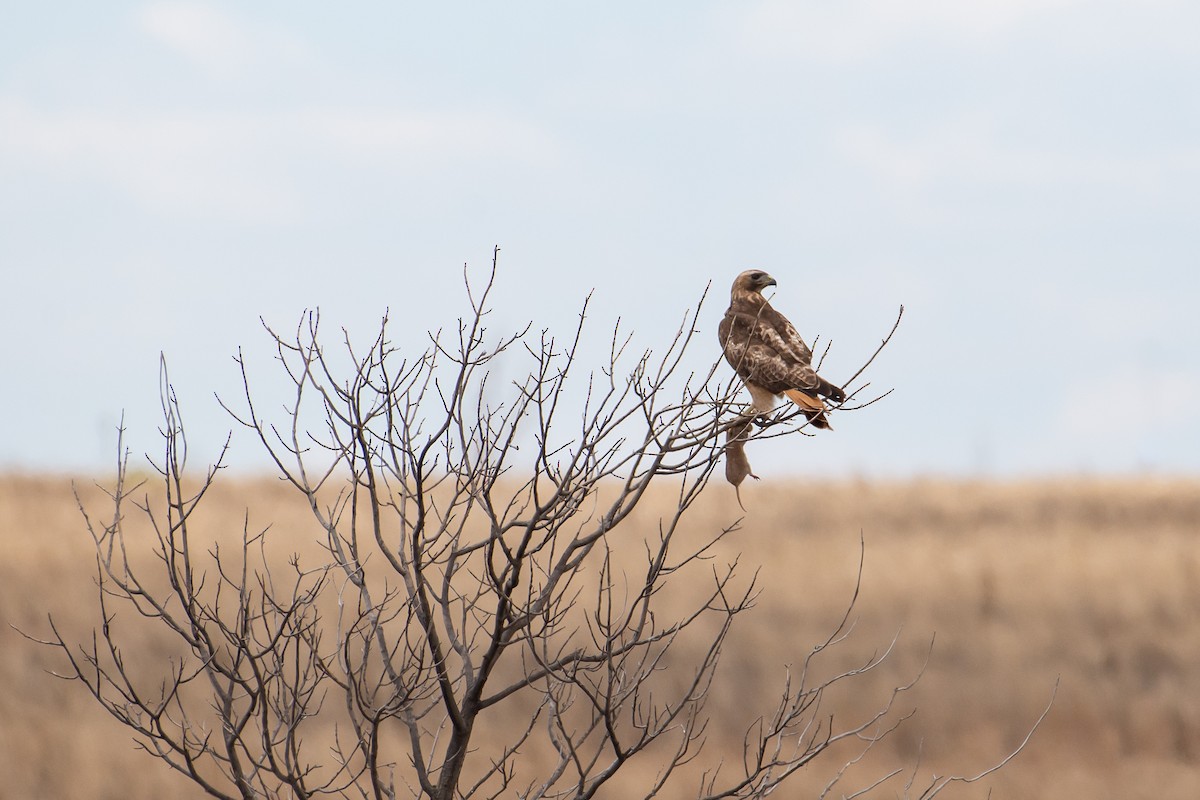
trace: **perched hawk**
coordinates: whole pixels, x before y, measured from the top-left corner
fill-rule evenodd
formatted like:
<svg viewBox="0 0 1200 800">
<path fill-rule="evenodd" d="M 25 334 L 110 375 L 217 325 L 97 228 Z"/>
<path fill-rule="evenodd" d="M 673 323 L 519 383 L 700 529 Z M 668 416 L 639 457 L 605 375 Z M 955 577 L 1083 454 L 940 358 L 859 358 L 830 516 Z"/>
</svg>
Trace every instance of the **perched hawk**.
<svg viewBox="0 0 1200 800">
<path fill-rule="evenodd" d="M 762 270 L 747 270 L 736 277 L 731 289 L 731 303 L 717 330 L 725 357 L 749 389 L 755 411 L 762 415 L 774 409 L 777 396 L 783 395 L 796 404 L 816 428 L 830 428 L 821 396 L 838 403 L 846 398 L 843 390 L 820 377 L 811 366 L 812 353 L 791 323 L 771 306 L 761 293 L 765 287 L 776 285 L 776 281 Z"/>
</svg>

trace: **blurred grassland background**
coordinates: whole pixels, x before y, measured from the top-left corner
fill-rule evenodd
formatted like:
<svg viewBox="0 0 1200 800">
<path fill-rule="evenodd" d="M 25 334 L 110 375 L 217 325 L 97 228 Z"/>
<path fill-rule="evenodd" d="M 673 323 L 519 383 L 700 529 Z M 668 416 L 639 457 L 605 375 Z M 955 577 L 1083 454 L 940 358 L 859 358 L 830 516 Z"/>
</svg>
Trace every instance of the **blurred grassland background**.
<svg viewBox="0 0 1200 800">
<path fill-rule="evenodd" d="M 1200 798 L 1200 331 L 1200 225 L 1200 4 L 1192 0 L 975 0 L 891 0 L 515 4 L 355 3 L 116 0 L 97 4 L 7 3 L 0 27 L 0 353 L 8 388 L 0 396 L 0 800 L 200 797 L 196 788 L 141 752 L 78 686 L 50 678 L 62 655 L 26 642 L 13 627 L 44 638 L 52 612 L 65 637 L 88 638 L 95 619 L 94 555 L 67 476 L 74 475 L 86 506 L 103 511 L 105 497 L 91 482 L 112 456 L 112 430 L 128 418 L 133 453 L 155 448 L 160 353 L 168 355 L 181 398 L 237 397 L 240 377 L 229 358 L 244 346 L 259 387 L 263 322 L 286 331 L 311 307 L 354 335 L 390 307 L 399 337 L 425 347 L 424 330 L 450 330 L 468 306 L 460 281 L 486 274 L 494 244 L 503 245 L 492 329 L 572 332 L 584 297 L 603 360 L 613 320 L 659 351 L 707 284 L 712 287 L 697 323 L 696 375 L 717 360 L 715 330 L 730 279 L 743 268 L 764 267 L 780 281 L 775 301 L 806 337 L 837 342 L 824 375 L 841 382 L 906 306 L 904 325 L 868 379 L 892 397 L 831 436 L 757 447 L 750 456 L 764 481 L 744 488 L 746 520 L 717 554 L 762 588 L 758 604 L 734 629 L 711 699 L 706 761 L 737 761 L 744 725 L 773 708 L 785 671 L 831 632 L 853 593 L 862 541 L 866 556 L 852 636 L 820 660 L 825 674 L 857 666 L 900 636 L 885 664 L 827 698 L 826 709 L 859 721 L 927 666 L 896 712 L 918 711 L 844 782 L 847 790 L 921 758 L 921 774 L 982 771 L 1018 745 L 1060 681 L 1054 707 L 1024 753 L 998 773 L 952 797 Z M 248 511 L 252 527 L 272 526 L 279 556 L 321 557 L 304 503 L 273 480 L 246 475 L 222 478 L 196 522 L 212 541 L 237 541 Z M 674 499 L 665 485 L 613 539 L 632 565 Z M 217 403 L 187 405 L 196 461 L 214 457 L 231 422 Z M 716 480 L 689 516 L 700 540 L 740 516 L 729 487 Z M 123 610 L 128 660 L 153 673 L 172 650 Z M 818 761 L 777 797 L 815 797 L 840 765 L 842 750 Z M 622 800 L 653 773 L 654 759 L 638 760 L 602 796 Z M 271 469 L 263 453 L 238 469 Z M 796 470 L 837 480 L 804 483 Z M 895 781 L 871 796 L 901 794 Z"/>
<path fill-rule="evenodd" d="M 866 785 L 890 769 L 920 764 L 919 775 L 979 772 L 1017 746 L 1061 681 L 1053 708 L 1025 751 L 994 776 L 947 794 L 953 797 L 1191 798 L 1200 782 L 1200 554 L 1200 483 L 1188 479 L 994 481 L 808 482 L 769 480 L 746 488 L 743 526 L 718 547 L 717 562 L 737 560 L 744 582 L 758 572 L 759 604 L 736 624 L 711 694 L 705 763 L 737 763 L 745 725 L 773 708 L 785 674 L 834 629 L 853 593 L 862 537 L 865 549 L 861 596 L 852 613 L 853 632 L 817 662 L 823 674 L 858 666 L 898 637 L 894 651 L 879 669 L 845 684 L 825 699 L 825 712 L 846 723 L 869 715 L 926 666 L 916 686 L 898 697 L 895 716 L 917 711 L 845 778 L 844 790 Z M 79 685 L 53 679 L 46 672 L 63 668 L 60 654 L 24 641 L 11 626 L 45 637 L 49 612 L 66 636 L 89 637 L 96 606 L 91 545 L 67 478 L 11 474 L 0 478 L 0 780 L 0 798 L 200 798 L 195 787 L 136 749 L 126 730 L 102 712 Z M 238 540 L 248 511 L 250 528 L 271 527 L 279 553 L 297 551 L 304 559 L 319 559 L 314 527 L 300 498 L 274 479 L 221 479 L 197 521 L 213 541 Z M 692 511 L 690 535 L 700 538 L 739 518 L 730 487 L 714 481 Z M 815 797 L 852 750 L 841 750 L 816 761 L 788 786 L 787 797 Z M 666 485 L 614 534 L 631 542 L 654 534 L 657 516 L 675 507 Z M 655 763 L 649 756 L 632 764 L 601 796 L 620 799 L 653 776 Z M 163 660 L 161 642 L 150 634 L 126 643 L 124 656 L 151 670 Z M 86 507 L 103 514 L 105 496 L 89 479 L 74 482 Z M 905 779 L 900 777 L 869 796 L 897 797 Z M 130 558 L 149 566 L 149 549 Z"/>
</svg>

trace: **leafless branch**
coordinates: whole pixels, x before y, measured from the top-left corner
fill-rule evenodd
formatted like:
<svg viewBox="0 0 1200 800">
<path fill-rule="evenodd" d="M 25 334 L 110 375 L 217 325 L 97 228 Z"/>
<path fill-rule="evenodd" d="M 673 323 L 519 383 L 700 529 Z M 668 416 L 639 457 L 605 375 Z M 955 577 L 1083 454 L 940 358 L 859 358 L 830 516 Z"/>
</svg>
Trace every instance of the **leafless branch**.
<svg viewBox="0 0 1200 800">
<path fill-rule="evenodd" d="M 96 553 L 98 627 L 88 642 L 73 643 L 51 622 L 47 643 L 62 652 L 67 670 L 149 752 L 217 798 L 353 796 L 367 798 L 592 798 L 633 759 L 658 758 L 659 767 L 643 796 L 656 797 L 703 770 L 707 705 L 729 632 L 759 595 L 758 576 L 717 558 L 717 545 L 739 529 L 690 514 L 726 450 L 723 436 L 750 437 L 747 419 L 733 412 L 739 385 L 719 378 L 719 358 L 690 368 L 703 298 L 659 351 L 635 352 L 631 337 L 614 325 L 606 363 L 582 375 L 588 301 L 566 339 L 531 327 L 498 337 L 485 325 L 497 272 L 498 248 L 487 277 L 477 284 L 464 272 L 470 314 L 431 335 L 422 353 L 397 346 L 386 314 L 376 335 L 361 344 L 345 329 L 327 346 L 319 312 L 306 312 L 289 333 L 262 323 L 289 388 L 281 413 L 260 403 L 245 353 L 237 352 L 242 397 L 222 404 L 262 447 L 320 530 L 318 550 L 305 550 L 279 530 L 252 527 L 249 512 L 233 536 L 201 535 L 199 523 L 227 453 L 197 479 L 186 469 L 188 445 L 179 402 L 162 363 L 163 454 L 155 462 L 157 488 L 132 483 L 122 435 L 108 521 L 81 507 Z M 813 679 L 812 662 L 848 635 L 861 578 L 835 631 L 784 676 L 778 704 L 747 731 L 739 771 L 725 778 L 719 766 L 704 770 L 700 797 L 764 797 L 839 742 L 864 741 L 861 758 L 894 729 L 893 702 L 910 684 L 898 687 L 865 719 L 837 723 L 822 703 L 829 688 L 877 669 L 893 646 L 829 678 Z M 149 625 L 165 637 L 166 660 L 149 665 L 125 657 L 120 644 L 134 625 Z M 672 501 L 648 531 L 628 522 L 653 487 Z M 803 434 L 790 415 L 773 421 L 760 436 Z M 667 593 L 692 598 L 683 610 L 664 611 Z M 979 778 L 937 779 L 922 797 L 933 797 L 946 783 Z M 891 332 L 851 380 L 860 377 L 896 331 Z"/>
</svg>

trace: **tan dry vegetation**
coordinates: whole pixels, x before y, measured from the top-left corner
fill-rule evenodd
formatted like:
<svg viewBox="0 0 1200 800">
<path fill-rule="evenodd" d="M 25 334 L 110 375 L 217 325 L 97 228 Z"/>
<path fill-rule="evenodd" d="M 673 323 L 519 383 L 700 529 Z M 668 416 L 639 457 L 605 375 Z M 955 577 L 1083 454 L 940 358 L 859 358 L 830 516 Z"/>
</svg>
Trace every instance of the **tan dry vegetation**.
<svg viewBox="0 0 1200 800">
<path fill-rule="evenodd" d="M 820 671 L 844 670 L 863 661 L 900 634 L 893 654 L 878 671 L 854 680 L 825 700 L 825 712 L 851 723 L 868 715 L 927 664 L 918 685 L 898 698 L 898 712 L 917 711 L 850 775 L 844 787 L 865 785 L 891 768 L 921 762 L 921 774 L 979 771 L 1005 755 L 1022 739 L 1062 676 L 1054 707 L 1026 751 L 999 773 L 948 796 L 991 797 L 1191 798 L 1200 782 L 1200 562 L 1200 483 L 1143 479 L 1128 481 L 828 483 L 763 482 L 743 491 L 748 510 L 741 530 L 725 540 L 714 555 L 721 563 L 738 557 L 745 580 L 758 570 L 759 604 L 735 626 L 709 706 L 712 718 L 704 761 L 737 761 L 741 733 L 755 714 L 772 709 L 787 665 L 798 668 L 808 650 L 835 627 L 853 591 L 862 535 L 866 547 L 861 590 L 851 637 L 816 663 Z M 0 480 L 0 798 L 105 798 L 200 797 L 199 792 L 134 747 L 126 731 L 100 711 L 79 685 L 54 680 L 44 670 L 62 669 L 56 653 L 23 641 L 8 625 L 43 636 L 49 611 L 67 634 L 89 631 L 96 602 L 89 543 L 67 479 L 10 476 Z M 273 480 L 220 481 L 201 521 L 210 536 L 237 540 L 248 512 L 252 531 L 271 524 L 279 557 L 294 549 L 316 560 L 315 527 L 295 494 Z M 627 570 L 637 569 L 638 539 L 653 535 L 656 516 L 673 505 L 667 493 L 649 500 L 610 542 Z M 729 488 L 713 484 L 690 514 L 697 538 L 740 515 Z M 826 756 L 801 774 L 786 796 L 814 797 L 841 764 Z M 645 753 L 603 797 L 621 798 L 654 773 Z M 125 653 L 151 669 L 166 656 L 161 640 L 148 633 Z M 103 511 L 103 494 L 81 481 L 86 506 Z M 900 793 L 902 780 L 873 794 L 890 798 Z M 667 596 L 664 605 L 683 604 L 683 596 Z"/>
</svg>

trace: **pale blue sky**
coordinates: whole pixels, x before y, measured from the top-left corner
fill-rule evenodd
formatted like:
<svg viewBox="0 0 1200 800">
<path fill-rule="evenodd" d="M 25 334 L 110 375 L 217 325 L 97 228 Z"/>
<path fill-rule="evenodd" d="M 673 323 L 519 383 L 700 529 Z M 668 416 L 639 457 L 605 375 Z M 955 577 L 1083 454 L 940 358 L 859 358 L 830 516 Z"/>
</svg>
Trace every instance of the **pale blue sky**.
<svg viewBox="0 0 1200 800">
<path fill-rule="evenodd" d="M 643 347 L 658 347 L 711 279 L 715 288 L 700 319 L 708 353 L 733 275 L 749 266 L 767 269 L 780 281 L 774 302 L 808 336 L 834 340 L 826 375 L 838 382 L 858 367 L 905 303 L 906 322 L 870 377 L 895 395 L 867 411 L 834 417 L 836 432 L 800 442 L 761 442 L 750 455 L 763 474 L 891 475 L 1200 472 L 1200 15 L 1194 0 L 848 0 L 840 2 L 462 3 L 154 2 L 10 4 L 0 13 L 0 334 L 2 353 L 0 468 L 92 470 L 109 465 L 122 409 L 136 449 L 156 447 L 158 351 L 165 351 L 200 454 L 229 427 L 211 392 L 232 393 L 239 344 L 262 375 L 273 369 L 258 317 L 289 328 L 304 308 L 320 305 L 328 323 L 370 337 L 385 306 L 419 349 L 426 329 L 451 322 L 466 309 L 459 278 L 463 262 L 483 271 L 494 243 L 503 247 L 494 326 L 533 323 L 566 334 L 586 292 L 595 289 L 591 334 L 599 341 L 619 314 Z M 263 463 L 253 441 L 236 439 L 232 463 L 251 469 Z"/>
</svg>

